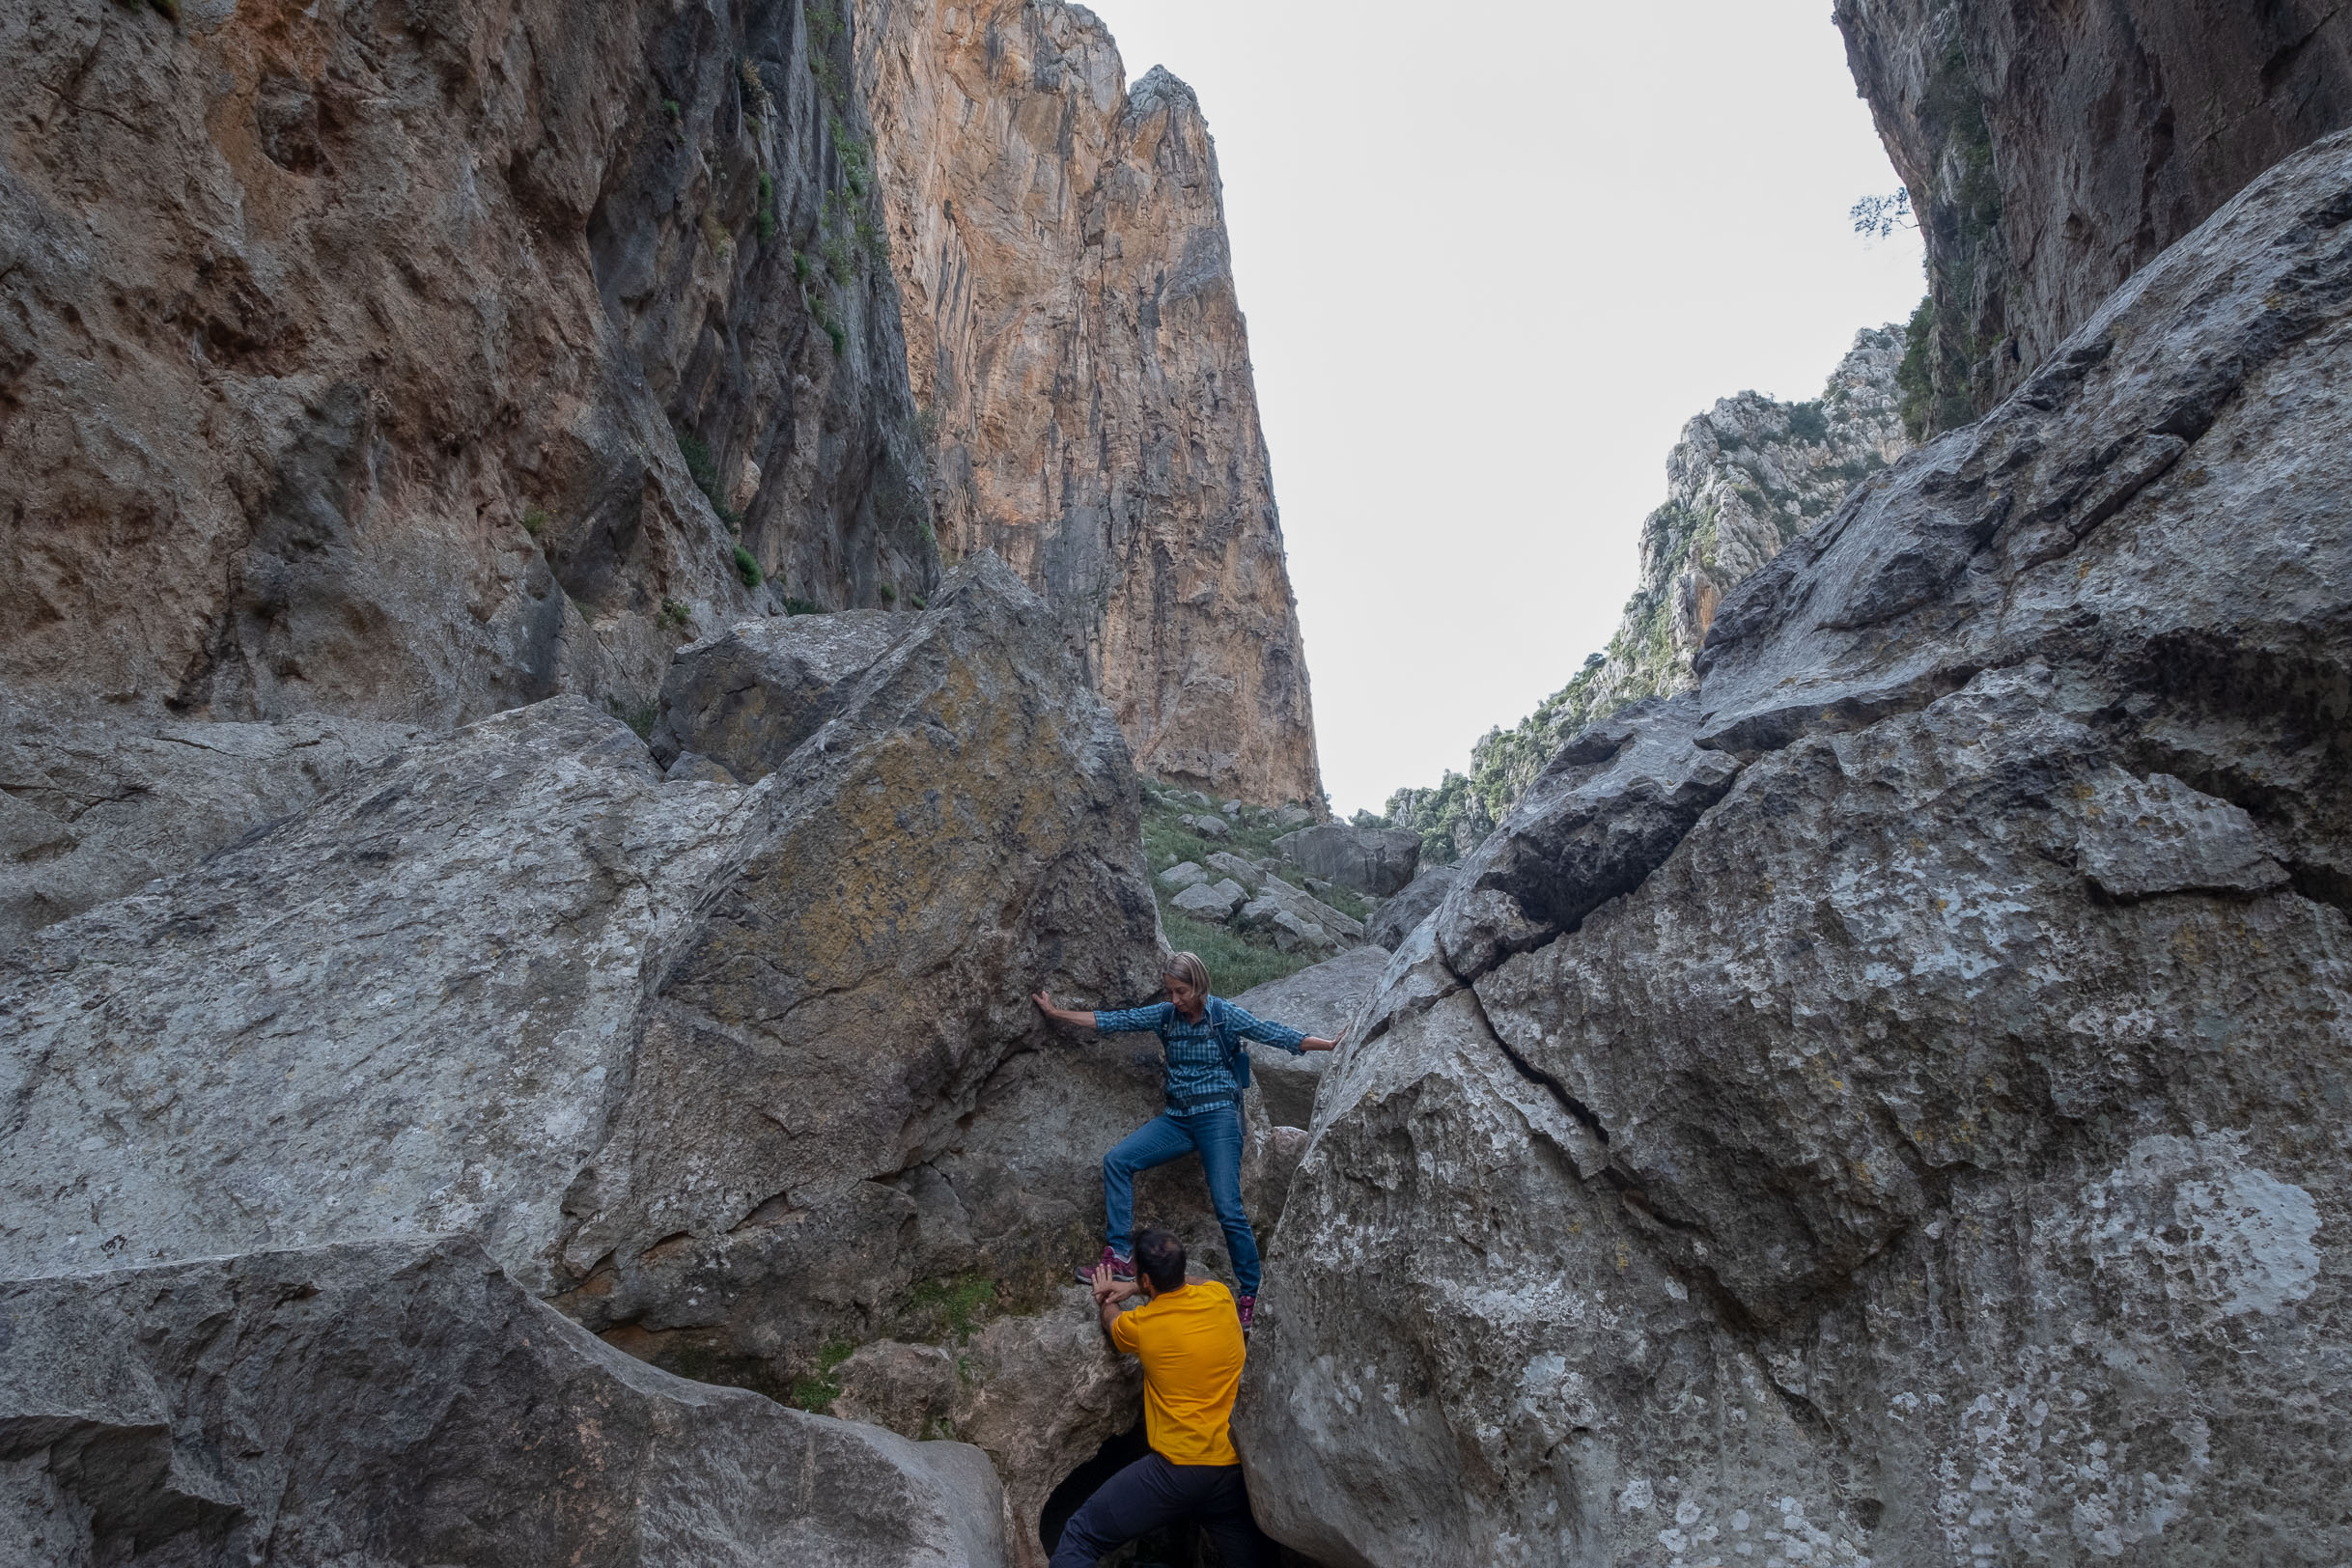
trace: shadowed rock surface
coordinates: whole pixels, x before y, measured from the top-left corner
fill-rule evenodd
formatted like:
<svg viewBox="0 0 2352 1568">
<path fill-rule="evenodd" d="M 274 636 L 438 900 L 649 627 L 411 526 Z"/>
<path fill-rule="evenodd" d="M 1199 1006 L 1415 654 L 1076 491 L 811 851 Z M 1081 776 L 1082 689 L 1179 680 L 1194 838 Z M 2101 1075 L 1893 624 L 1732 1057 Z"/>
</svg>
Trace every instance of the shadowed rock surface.
<svg viewBox="0 0 2352 1568">
<path fill-rule="evenodd" d="M 1192 91 L 1158 68 L 1130 85 L 1105 24 L 1083 7 L 1035 0 L 856 0 L 860 79 L 873 111 L 876 165 L 906 317 L 908 375 L 934 432 L 939 533 L 956 551 L 995 548 L 1056 607 L 1146 773 L 1268 805 L 1320 800 L 1320 781 L 1306 669 L 1232 269 L 1214 146 Z"/>
<path fill-rule="evenodd" d="M 648 742 L 655 761 L 666 769 L 685 751 L 707 757 L 743 784 L 763 779 L 838 710 L 845 681 L 873 664 L 893 643 L 912 630 L 912 620 L 885 612 L 853 611 L 827 615 L 801 615 L 741 624 L 721 636 L 680 648 L 661 686 L 659 713 Z"/>
<path fill-rule="evenodd" d="M 84 1568 L 95 1561 L 211 1565 L 430 1562 L 492 1568 L 544 1563 L 687 1568 L 720 1562 L 789 1562 L 818 1568 L 994 1568 L 1007 1562 L 997 1486 L 985 1456 L 964 1443 L 911 1443 L 887 1432 L 785 1409 L 756 1394 L 677 1379 L 610 1349 L 516 1286 L 471 1240 L 357 1243 L 0 1284 L 0 1527 L 9 1530 L 8 1561 L 29 1568 Z"/>
<path fill-rule="evenodd" d="M 1453 866 L 1432 866 L 1419 871 L 1411 883 L 1384 902 L 1366 924 L 1366 937 L 1380 947 L 1392 951 L 1403 943 L 1407 936 L 1438 908 L 1458 879 L 1459 871 Z"/>
<path fill-rule="evenodd" d="M 862 209 L 845 163 L 864 114 L 818 86 L 847 70 L 850 41 L 815 39 L 797 4 L 421 6 L 139 6 L 62 0 L 0 16 L 0 685 L 196 717 L 257 719 L 321 713 L 441 727 L 569 690 L 641 709 L 690 625 L 720 626 L 761 606 L 734 549 L 800 597 L 830 605 L 877 603 L 883 585 L 920 592 L 937 571 L 890 274 L 849 240 Z M 804 284 L 795 253 L 840 255 Z"/>
<path fill-rule="evenodd" d="M 1993 0 L 1839 0 L 1834 10 L 1854 74 L 1897 171 L 1917 203 L 1928 260 L 1931 306 L 1915 324 L 1918 406 L 1934 432 L 1978 417 L 2027 379 L 2139 267 L 2198 224 L 2258 174 L 2318 137 L 2352 124 L 2352 14 L 2329 0 L 2109 0 L 2097 5 L 2014 5 Z"/>
<path fill-rule="evenodd" d="M 1239 1430 L 1265 1522 L 1327 1562 L 1661 1564 L 1744 1557 L 1946 1568 L 1976 1561 L 2331 1564 L 2352 1550 L 2341 1503 L 2351 1205 L 2341 1104 L 2352 1098 L 2352 136 L 2337 136 L 2281 165 L 2134 278 L 1993 415 L 1909 457 L 1726 599 L 1701 654 L 1695 691 L 1627 711 L 1571 742 L 1388 964 L 1364 1034 L 1331 1070 L 1277 1242 Z"/>
<path fill-rule="evenodd" d="M 1287 861 L 1304 872 L 1379 898 L 1393 894 L 1410 882 L 1417 868 L 1421 845 L 1417 834 L 1402 830 L 1362 827 L 1342 824 L 1326 824 L 1295 830 L 1275 840 L 1274 847 Z"/>
</svg>

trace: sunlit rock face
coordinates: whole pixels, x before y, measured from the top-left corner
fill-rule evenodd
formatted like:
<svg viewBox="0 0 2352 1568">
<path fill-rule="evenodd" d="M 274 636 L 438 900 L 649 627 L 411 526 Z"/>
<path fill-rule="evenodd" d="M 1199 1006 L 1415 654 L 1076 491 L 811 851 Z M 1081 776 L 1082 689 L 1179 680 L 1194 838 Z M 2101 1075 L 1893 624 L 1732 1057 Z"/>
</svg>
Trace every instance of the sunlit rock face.
<svg viewBox="0 0 2352 1568">
<path fill-rule="evenodd" d="M 1109 33 L 1082 7 L 1017 0 L 859 0 L 860 70 L 874 118 L 877 162 L 904 310 L 909 377 L 935 444 L 935 498 L 947 549 L 995 548 L 1057 608 L 1146 771 L 1260 803 L 1318 802 L 1320 788 L 1307 679 L 1224 226 L 1215 151 L 1191 90 L 1157 68 L 1130 86 Z"/>
<path fill-rule="evenodd" d="M 1391 959 L 1362 1033 L 1327 1077 L 1272 1260 L 1238 1431 L 1262 1518 L 1282 1538 L 1329 1563 L 1668 1563 L 2334 1562 L 2352 1551 L 2339 1465 L 2352 1243 L 2343 1105 L 2352 1099 L 2352 133 L 2287 159 L 2132 279 L 1991 416 L 1901 461 L 1724 599 L 1687 693 L 1631 709 L 1571 742 Z"/>
<path fill-rule="evenodd" d="M 2352 122 L 2352 16 L 2328 0 L 2272 0 L 2260 5 L 2143 0 L 2070 6 L 2012 5 L 1987 0 L 1839 0 L 1834 10 L 1854 73 L 1898 172 L 1920 207 L 1933 307 L 1917 325 L 1918 409 L 1932 430 L 1951 429 L 1981 414 L 2022 383 L 2125 279 L 2282 157 Z"/>
</svg>

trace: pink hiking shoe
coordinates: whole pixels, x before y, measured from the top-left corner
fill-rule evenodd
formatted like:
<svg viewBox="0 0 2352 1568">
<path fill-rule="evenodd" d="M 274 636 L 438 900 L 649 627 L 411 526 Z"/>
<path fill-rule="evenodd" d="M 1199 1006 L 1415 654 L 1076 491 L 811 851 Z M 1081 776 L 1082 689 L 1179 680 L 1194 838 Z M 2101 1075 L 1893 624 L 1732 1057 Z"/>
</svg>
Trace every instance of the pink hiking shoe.
<svg viewBox="0 0 2352 1568">
<path fill-rule="evenodd" d="M 1132 1284 L 1135 1278 L 1135 1270 L 1131 1258 L 1120 1256 L 1109 1246 L 1106 1245 L 1099 1259 L 1092 1263 L 1079 1266 L 1076 1272 L 1079 1283 L 1092 1285 L 1097 1269 L 1106 1265 L 1110 1268 L 1114 1281 Z"/>
</svg>

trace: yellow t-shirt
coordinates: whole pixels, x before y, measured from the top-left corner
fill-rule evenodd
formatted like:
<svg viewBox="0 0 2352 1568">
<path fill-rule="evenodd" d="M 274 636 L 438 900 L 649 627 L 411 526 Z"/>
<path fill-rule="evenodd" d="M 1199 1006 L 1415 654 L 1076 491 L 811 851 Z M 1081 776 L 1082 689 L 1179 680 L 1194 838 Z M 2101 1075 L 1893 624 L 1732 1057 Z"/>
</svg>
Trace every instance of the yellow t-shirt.
<svg viewBox="0 0 2352 1568">
<path fill-rule="evenodd" d="M 1144 1369 L 1146 1427 L 1149 1445 L 1171 1464 L 1186 1466 L 1228 1466 L 1240 1463 L 1228 1430 L 1246 1350 L 1232 1295 L 1222 1283 L 1204 1279 L 1162 1294 L 1112 1321 L 1111 1339 L 1118 1350 L 1139 1356 Z"/>
</svg>

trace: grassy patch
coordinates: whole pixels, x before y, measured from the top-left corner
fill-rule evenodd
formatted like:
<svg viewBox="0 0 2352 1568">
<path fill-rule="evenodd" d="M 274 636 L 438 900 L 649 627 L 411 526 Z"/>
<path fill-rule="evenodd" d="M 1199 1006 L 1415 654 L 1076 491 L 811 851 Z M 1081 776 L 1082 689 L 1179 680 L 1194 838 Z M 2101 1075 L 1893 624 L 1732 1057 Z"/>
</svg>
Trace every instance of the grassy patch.
<svg viewBox="0 0 2352 1568">
<path fill-rule="evenodd" d="M 741 518 L 723 501 L 716 463 L 709 450 L 700 440 L 683 431 L 674 429 L 673 433 L 689 477 L 719 518 L 731 530 L 740 528 Z"/>
<path fill-rule="evenodd" d="M 673 599 L 665 599 L 657 623 L 665 628 L 684 628 L 691 617 L 687 604 Z"/>
<path fill-rule="evenodd" d="M 1180 823 L 1182 815 L 1222 814 L 1175 798 L 1172 787 L 1148 786 L 1141 831 L 1148 870 L 1165 936 L 1174 948 L 1195 952 L 1209 968 L 1216 994 L 1229 997 L 1313 965 L 1320 957 L 1307 951 L 1287 954 L 1228 927 L 1195 919 L 1174 909 L 1169 891 L 1157 881 L 1159 872 L 1188 860 L 1207 866 L 1208 856 L 1223 850 L 1265 864 L 1295 885 L 1303 885 L 1302 874 L 1281 867 L 1272 843 L 1291 829 L 1274 822 L 1272 813 L 1246 807 L 1238 818 L 1224 818 L 1232 827 L 1228 838 L 1211 840 Z M 1334 886 L 1321 901 L 1360 921 L 1370 913 L 1370 904 L 1350 890 Z"/>
<path fill-rule="evenodd" d="M 831 1374 L 854 1354 L 854 1347 L 835 1340 L 821 1348 L 815 1373 L 795 1381 L 792 1391 L 792 1403 L 802 1410 L 819 1414 L 829 1414 L 833 1403 L 843 1391 L 838 1380 Z"/>
<path fill-rule="evenodd" d="M 784 608 L 788 616 L 824 613 L 822 606 L 814 602 L 799 598 L 787 597 L 784 601 Z"/>
<path fill-rule="evenodd" d="M 763 169 L 758 176 L 759 210 L 757 215 L 757 226 L 760 239 L 764 242 L 773 239 L 778 226 L 775 210 L 772 176 Z"/>
<path fill-rule="evenodd" d="M 765 579 L 757 559 L 744 546 L 738 545 L 733 547 L 732 562 L 737 573 L 747 589 L 758 589 Z"/>
<path fill-rule="evenodd" d="M 522 524 L 528 534 L 535 538 L 540 535 L 549 519 L 547 513 L 539 507 L 527 508 L 523 516 Z"/>
<path fill-rule="evenodd" d="M 978 1272 L 919 1282 L 910 1291 L 903 1317 L 930 1337 L 952 1338 L 960 1344 L 967 1340 L 998 1304 L 997 1283 L 992 1276 Z"/>
<path fill-rule="evenodd" d="M 608 712 L 628 725 L 641 740 L 648 739 L 658 715 L 658 700 L 654 698 L 634 699 L 608 693 L 604 699 Z"/>
</svg>

